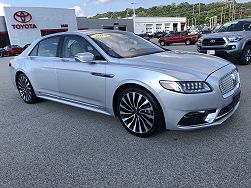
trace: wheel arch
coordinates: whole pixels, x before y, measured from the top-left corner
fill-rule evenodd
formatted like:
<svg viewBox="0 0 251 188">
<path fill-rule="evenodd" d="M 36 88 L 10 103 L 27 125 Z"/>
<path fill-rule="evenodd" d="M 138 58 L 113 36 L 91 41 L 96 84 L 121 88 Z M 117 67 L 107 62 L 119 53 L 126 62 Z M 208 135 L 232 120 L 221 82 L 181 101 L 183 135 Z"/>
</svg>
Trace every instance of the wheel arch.
<svg viewBox="0 0 251 188">
<path fill-rule="evenodd" d="M 116 105 L 117 104 L 119 95 L 125 90 L 129 88 L 136 87 L 136 88 L 140 88 L 144 90 L 150 94 L 156 101 L 158 105 L 159 106 L 162 113 L 163 118 L 163 125 L 165 124 L 164 109 L 162 105 L 161 104 L 160 100 L 158 96 L 158 94 L 154 89 L 149 86 L 144 84 L 145 83 L 137 82 L 126 82 L 128 83 L 124 83 L 119 86 L 114 93 L 112 103 L 113 111 L 115 116 L 119 115 L 118 114 L 117 110 Z"/>
<path fill-rule="evenodd" d="M 15 72 L 15 86 L 17 83 L 17 79 L 20 74 L 25 74 L 27 76 L 24 71 L 20 70 L 17 70 L 16 74 Z"/>
<path fill-rule="evenodd" d="M 251 39 L 250 39 L 246 41 L 245 42 L 242 48 L 242 52 L 246 47 L 246 46 L 250 45 L 251 47 Z"/>
</svg>

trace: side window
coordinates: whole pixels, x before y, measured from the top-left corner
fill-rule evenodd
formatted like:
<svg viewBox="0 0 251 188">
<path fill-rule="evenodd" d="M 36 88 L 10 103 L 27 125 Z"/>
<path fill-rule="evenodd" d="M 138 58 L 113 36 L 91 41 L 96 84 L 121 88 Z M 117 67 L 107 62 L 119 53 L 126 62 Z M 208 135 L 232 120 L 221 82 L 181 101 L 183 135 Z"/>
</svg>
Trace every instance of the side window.
<svg viewBox="0 0 251 188">
<path fill-rule="evenodd" d="M 45 39 L 40 42 L 38 46 L 37 55 L 37 56 L 50 57 L 55 57 L 57 56 L 57 52 L 59 41 L 59 37 L 50 37 L 52 38 Z"/>
<path fill-rule="evenodd" d="M 30 53 L 29 57 L 30 56 L 37 56 L 38 46 L 37 44 Z"/>
<path fill-rule="evenodd" d="M 87 41 L 83 38 L 79 36 L 67 36 L 64 38 L 64 42 L 62 50 L 62 57 L 65 58 L 74 58 L 75 55 L 79 53 L 89 52 L 93 54 L 95 58 L 95 60 L 105 60 L 101 54 Z"/>
<path fill-rule="evenodd" d="M 251 22 L 246 22 L 245 24 L 244 22 L 243 29 L 243 30 L 247 31 L 251 31 Z"/>
</svg>

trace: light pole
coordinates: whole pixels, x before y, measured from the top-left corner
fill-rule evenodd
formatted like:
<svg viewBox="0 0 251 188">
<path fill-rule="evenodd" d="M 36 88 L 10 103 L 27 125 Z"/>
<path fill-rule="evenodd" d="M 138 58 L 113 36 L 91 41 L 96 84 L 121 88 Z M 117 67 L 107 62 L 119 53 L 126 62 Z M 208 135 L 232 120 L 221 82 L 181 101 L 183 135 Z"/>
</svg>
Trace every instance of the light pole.
<svg viewBox="0 0 251 188">
<path fill-rule="evenodd" d="M 138 4 L 133 2 L 131 3 L 133 7 L 133 21 L 134 33 L 136 32 L 135 29 L 136 29 L 135 26 L 136 13 L 135 12 L 135 5 Z"/>
<path fill-rule="evenodd" d="M 131 3 L 133 7 L 133 17 L 136 17 L 135 9 L 135 5 L 138 4 L 133 2 Z"/>
</svg>

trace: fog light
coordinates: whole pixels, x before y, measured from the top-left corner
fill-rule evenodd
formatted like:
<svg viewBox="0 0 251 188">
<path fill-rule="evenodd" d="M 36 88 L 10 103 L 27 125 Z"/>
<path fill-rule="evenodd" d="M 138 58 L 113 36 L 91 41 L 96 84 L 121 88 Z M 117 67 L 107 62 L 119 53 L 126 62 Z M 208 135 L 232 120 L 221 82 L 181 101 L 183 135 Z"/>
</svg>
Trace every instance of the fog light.
<svg viewBox="0 0 251 188">
<path fill-rule="evenodd" d="M 190 112 L 184 115 L 182 119 L 179 121 L 178 125 L 183 126 L 187 126 L 198 125 L 207 123 L 211 123 L 213 122 L 215 118 L 216 110 L 201 110 L 203 111 Z M 214 115 L 211 115 L 212 114 Z"/>
<path fill-rule="evenodd" d="M 235 49 L 236 47 L 237 46 L 232 46 L 232 49 Z"/>
</svg>

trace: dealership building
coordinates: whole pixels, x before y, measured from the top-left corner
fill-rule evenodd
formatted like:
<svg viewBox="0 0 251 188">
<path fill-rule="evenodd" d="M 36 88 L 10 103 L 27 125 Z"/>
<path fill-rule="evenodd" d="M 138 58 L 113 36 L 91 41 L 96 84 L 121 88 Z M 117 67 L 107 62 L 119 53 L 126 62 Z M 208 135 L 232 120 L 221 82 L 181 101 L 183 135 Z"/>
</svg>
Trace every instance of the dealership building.
<svg viewBox="0 0 251 188">
<path fill-rule="evenodd" d="M 140 17 L 120 19 L 110 19 L 106 18 L 102 19 L 92 19 L 84 17 L 76 17 L 74 9 L 54 8 L 28 7 L 4 7 L 4 16 L 0 16 L 0 47 L 3 47 L 9 44 L 23 46 L 30 43 L 39 38 L 46 35 L 59 32 L 92 29 L 107 29 L 128 31 L 133 32 L 137 34 L 146 33 L 152 33 L 160 31 L 179 31 L 186 30 L 186 18 L 178 17 Z"/>
</svg>

